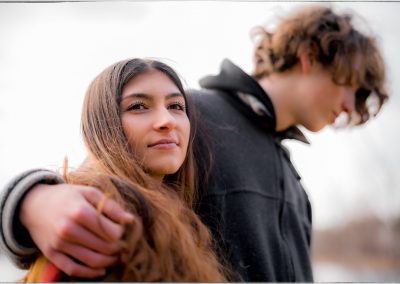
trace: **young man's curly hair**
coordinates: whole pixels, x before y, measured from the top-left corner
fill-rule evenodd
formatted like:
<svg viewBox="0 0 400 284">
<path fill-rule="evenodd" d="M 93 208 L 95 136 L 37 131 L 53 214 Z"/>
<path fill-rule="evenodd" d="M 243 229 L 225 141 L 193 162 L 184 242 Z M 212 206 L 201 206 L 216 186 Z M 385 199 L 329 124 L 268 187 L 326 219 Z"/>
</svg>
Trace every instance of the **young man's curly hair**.
<svg viewBox="0 0 400 284">
<path fill-rule="evenodd" d="M 377 109 L 373 115 L 377 114 L 388 97 L 385 85 L 385 64 L 374 37 L 366 35 L 355 29 L 352 23 L 352 15 L 344 13 L 340 15 L 334 12 L 331 7 L 321 6 L 315 6 L 310 8 L 297 11 L 283 18 L 272 33 L 263 27 L 254 28 L 254 35 L 259 37 L 254 53 L 254 62 L 255 66 L 253 76 L 258 79 L 276 72 L 283 72 L 292 68 L 298 63 L 300 54 L 305 52 L 309 54 L 312 59 L 321 64 L 331 72 L 333 81 L 337 84 L 346 85 L 356 84 L 360 87 L 356 94 L 356 111 L 358 115 L 357 124 L 361 124 L 367 121 L 371 115 L 366 102 L 372 92 L 378 98 Z"/>
</svg>

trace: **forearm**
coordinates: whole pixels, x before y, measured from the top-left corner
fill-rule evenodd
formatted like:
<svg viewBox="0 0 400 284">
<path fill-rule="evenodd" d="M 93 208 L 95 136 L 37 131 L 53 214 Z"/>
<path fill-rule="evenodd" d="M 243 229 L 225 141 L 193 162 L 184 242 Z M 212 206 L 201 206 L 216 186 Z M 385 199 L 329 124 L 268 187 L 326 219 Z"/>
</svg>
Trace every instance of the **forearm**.
<svg viewBox="0 0 400 284">
<path fill-rule="evenodd" d="M 38 251 L 28 232 L 19 219 L 19 211 L 21 203 L 25 195 L 38 183 L 51 184 L 56 184 L 63 183 L 62 178 L 54 172 L 44 169 L 36 169 L 27 171 L 19 175 L 9 182 L 3 190 L 0 202 L 0 244 L 1 248 L 18 267 L 23 268 L 27 268 L 31 262 L 36 256 Z"/>
</svg>

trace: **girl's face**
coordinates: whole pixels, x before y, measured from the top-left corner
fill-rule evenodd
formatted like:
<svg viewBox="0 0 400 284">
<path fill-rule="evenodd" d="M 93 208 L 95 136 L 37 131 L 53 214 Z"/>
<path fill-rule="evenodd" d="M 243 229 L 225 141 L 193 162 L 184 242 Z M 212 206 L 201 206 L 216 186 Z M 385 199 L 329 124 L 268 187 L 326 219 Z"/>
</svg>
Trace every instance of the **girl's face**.
<svg viewBox="0 0 400 284">
<path fill-rule="evenodd" d="M 185 159 L 189 142 L 190 130 L 190 123 L 185 110 L 186 108 L 184 96 L 170 78 L 162 72 L 152 69 L 136 76 L 130 80 L 124 87 L 122 91 L 121 108 L 121 118 L 123 130 L 139 162 L 148 173 L 161 181 L 165 175 L 176 173 L 182 165 Z"/>
</svg>

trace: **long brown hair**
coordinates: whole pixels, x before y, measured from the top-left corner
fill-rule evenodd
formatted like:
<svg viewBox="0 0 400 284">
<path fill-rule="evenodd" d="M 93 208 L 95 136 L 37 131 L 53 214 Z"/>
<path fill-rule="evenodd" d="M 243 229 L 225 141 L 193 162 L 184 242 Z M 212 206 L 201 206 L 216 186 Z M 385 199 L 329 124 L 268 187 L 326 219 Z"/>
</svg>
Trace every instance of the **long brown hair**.
<svg viewBox="0 0 400 284">
<path fill-rule="evenodd" d="M 191 208 L 195 193 L 195 160 L 193 156 L 192 144 L 195 130 L 192 114 L 192 107 L 179 78 L 172 68 L 158 61 L 138 59 L 130 59 L 113 64 L 97 76 L 87 89 L 82 112 L 82 134 L 89 156 L 85 163 L 77 170 L 66 175 L 67 182 L 75 184 L 83 184 L 97 187 L 108 194 L 136 216 L 135 223 L 128 226 L 124 239 L 125 249 L 122 255 L 122 263 L 110 269 L 107 280 L 144 281 L 225 281 L 225 269 L 218 261 L 213 249 L 213 242 L 208 230 Z M 162 184 L 157 183 L 146 173 L 138 162 L 123 131 L 120 116 L 120 107 L 121 93 L 125 84 L 136 75 L 144 73 L 152 69 L 159 70 L 168 76 L 184 95 L 188 105 L 187 111 L 192 127 L 187 155 L 183 165 L 178 172 L 166 178 L 166 182 Z"/>
<path fill-rule="evenodd" d="M 308 52 L 312 58 L 330 70 L 333 81 L 337 84 L 350 85 L 356 82 L 360 87 L 356 94 L 356 111 L 359 117 L 353 117 L 358 124 L 362 124 L 370 118 L 371 114 L 376 115 L 388 97 L 385 84 L 385 64 L 377 44 L 376 39 L 372 36 L 364 34 L 354 28 L 351 14 L 345 13 L 341 15 L 336 13 L 329 6 L 318 5 L 300 9 L 281 19 L 273 33 L 262 27 L 255 27 L 253 35 L 261 37 L 255 46 L 254 57 L 255 70 L 253 74 L 255 78 L 259 79 L 274 72 L 283 72 L 295 66 L 299 61 L 299 55 L 303 52 Z M 370 113 L 367 103 L 367 99 L 372 92 L 377 98 L 377 107 L 374 113 Z"/>
</svg>

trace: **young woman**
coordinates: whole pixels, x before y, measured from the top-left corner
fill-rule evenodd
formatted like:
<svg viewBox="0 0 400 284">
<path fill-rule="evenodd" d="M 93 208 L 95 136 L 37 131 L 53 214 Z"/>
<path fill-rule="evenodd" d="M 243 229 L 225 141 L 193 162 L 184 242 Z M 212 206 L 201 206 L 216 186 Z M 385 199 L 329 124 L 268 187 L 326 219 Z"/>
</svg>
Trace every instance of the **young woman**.
<svg viewBox="0 0 400 284">
<path fill-rule="evenodd" d="M 110 252 L 109 258 L 101 261 L 99 265 L 105 262 L 114 263 L 101 280 L 116 281 L 224 281 L 223 269 L 213 252 L 211 238 L 209 232 L 191 208 L 195 192 L 195 162 L 193 155 L 192 143 L 195 127 L 191 122 L 193 112 L 187 96 L 177 75 L 169 66 L 154 60 L 132 59 L 116 63 L 106 69 L 96 77 L 87 90 L 83 107 L 81 124 L 83 137 L 88 153 L 88 158 L 78 170 L 64 174 L 64 180 L 69 183 L 93 186 L 104 191 L 106 197 L 99 198 L 90 192 L 86 192 L 87 200 L 93 205 L 91 218 L 98 218 L 97 227 L 98 239 L 93 242 L 103 243 Z M 72 265 L 93 258 L 96 253 L 95 249 L 82 251 L 78 246 L 80 240 L 67 234 L 71 223 L 64 224 L 62 218 L 57 229 L 65 238 L 54 249 L 44 250 L 43 254 L 57 264 Z M 105 241 L 115 239 L 111 227 L 119 224 L 125 229 L 119 249 L 113 248 Z M 27 281 L 44 280 L 37 275 L 44 258 L 37 260 L 27 277 Z M 118 204 L 134 216 L 127 215 L 120 219 L 112 215 L 110 208 Z M 73 212 L 79 225 L 81 219 L 89 218 L 84 211 Z M 100 218 L 102 214 L 108 215 L 116 224 L 108 224 Z M 40 242 L 47 234 L 32 236 L 34 240 Z M 72 279 L 65 274 L 57 280 L 66 281 Z M 84 225 L 80 228 L 83 236 L 88 236 Z M 25 222 L 36 223 L 25 216 Z M 40 197 L 26 197 L 33 200 Z"/>
</svg>

